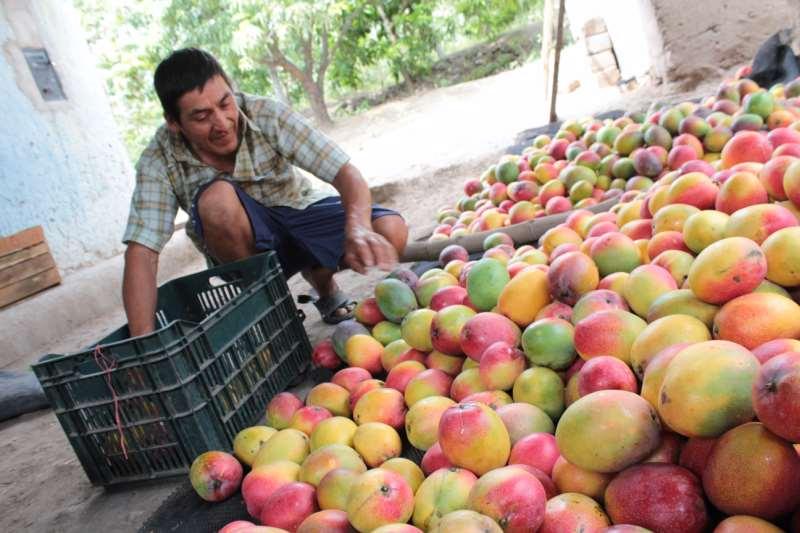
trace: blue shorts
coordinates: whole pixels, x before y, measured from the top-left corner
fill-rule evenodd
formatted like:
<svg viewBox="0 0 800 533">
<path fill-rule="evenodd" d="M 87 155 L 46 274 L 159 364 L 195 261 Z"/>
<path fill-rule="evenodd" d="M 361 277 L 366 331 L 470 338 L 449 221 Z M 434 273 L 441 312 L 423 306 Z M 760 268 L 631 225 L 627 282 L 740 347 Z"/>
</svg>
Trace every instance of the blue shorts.
<svg viewBox="0 0 800 533">
<path fill-rule="evenodd" d="M 344 237 L 345 215 L 343 206 L 338 196 L 327 197 L 303 209 L 298 209 L 282 206 L 266 207 L 251 197 L 235 183 L 229 182 L 233 185 L 250 221 L 255 241 L 255 247 L 258 252 L 273 250 L 277 253 L 280 264 L 287 279 L 299 271 L 321 266 L 334 271 L 339 270 L 344 250 Z M 212 182 L 200 188 L 194 199 L 191 214 L 196 234 L 203 240 L 203 231 L 202 224 L 197 212 L 197 199 Z M 389 215 L 400 215 L 396 212 L 373 204 L 372 211 L 372 220 Z"/>
</svg>

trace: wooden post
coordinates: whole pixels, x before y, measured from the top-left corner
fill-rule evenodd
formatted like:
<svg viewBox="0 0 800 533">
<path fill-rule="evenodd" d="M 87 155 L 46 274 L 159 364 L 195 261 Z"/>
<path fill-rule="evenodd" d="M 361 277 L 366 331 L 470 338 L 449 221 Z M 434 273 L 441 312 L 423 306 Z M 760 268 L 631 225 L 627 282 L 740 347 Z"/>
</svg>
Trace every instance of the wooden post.
<svg viewBox="0 0 800 533">
<path fill-rule="evenodd" d="M 543 95 L 546 103 L 550 93 L 550 75 L 551 55 L 553 42 L 553 0 L 544 0 L 541 51 L 540 55 L 542 63 L 544 84 L 543 87 Z"/>
<path fill-rule="evenodd" d="M 550 93 L 548 96 L 549 118 L 549 122 L 553 122 L 557 119 L 556 108 L 556 104 L 558 88 L 558 81 L 560 61 L 560 56 L 563 43 L 563 28 L 565 5 L 565 0 L 559 0 L 558 12 L 556 26 L 556 37 L 554 59 L 553 57 L 552 79 L 549 84 L 550 86 Z"/>
</svg>

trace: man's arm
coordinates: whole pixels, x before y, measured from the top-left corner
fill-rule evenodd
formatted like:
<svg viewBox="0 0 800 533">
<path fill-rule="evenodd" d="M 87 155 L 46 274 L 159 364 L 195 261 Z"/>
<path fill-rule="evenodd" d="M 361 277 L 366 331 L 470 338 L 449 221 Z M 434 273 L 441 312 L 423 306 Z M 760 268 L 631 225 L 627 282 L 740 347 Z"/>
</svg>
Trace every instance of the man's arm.
<svg viewBox="0 0 800 533">
<path fill-rule="evenodd" d="M 371 195 L 367 184 L 356 167 L 348 162 L 349 158 L 345 152 L 323 133 L 314 128 L 299 114 L 282 104 L 272 102 L 273 112 L 259 127 L 273 136 L 275 149 L 292 163 L 333 186 L 340 194 L 346 217 L 344 254 L 343 258 L 345 265 L 362 274 L 370 267 L 375 266 L 388 270 L 397 262 L 397 251 L 383 236 L 373 231 L 371 219 Z"/>
<path fill-rule="evenodd" d="M 346 217 L 344 263 L 357 272 L 364 274 L 367 268 L 374 266 L 387 270 L 397 263 L 397 253 L 393 246 L 381 235 L 373 231 L 371 220 L 371 195 L 367 184 L 356 167 L 350 163 L 346 163 L 341 167 L 332 184 L 340 194 Z"/>
<path fill-rule="evenodd" d="M 155 314 L 157 302 L 157 285 L 158 253 L 136 242 L 130 242 L 125 253 L 125 265 L 123 279 L 123 303 L 128 320 L 129 332 L 131 337 L 147 334 L 155 330 Z"/>
</svg>

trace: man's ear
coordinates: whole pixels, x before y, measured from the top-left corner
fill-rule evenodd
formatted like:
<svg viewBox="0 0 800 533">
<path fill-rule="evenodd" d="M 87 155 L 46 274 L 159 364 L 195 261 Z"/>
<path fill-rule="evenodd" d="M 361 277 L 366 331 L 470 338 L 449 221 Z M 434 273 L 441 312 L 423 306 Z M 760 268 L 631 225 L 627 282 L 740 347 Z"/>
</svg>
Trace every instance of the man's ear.
<svg viewBox="0 0 800 533">
<path fill-rule="evenodd" d="M 168 128 L 171 132 L 176 134 L 180 132 L 180 125 L 178 121 L 174 119 L 168 114 L 164 113 L 164 118 L 166 122 Z"/>
</svg>

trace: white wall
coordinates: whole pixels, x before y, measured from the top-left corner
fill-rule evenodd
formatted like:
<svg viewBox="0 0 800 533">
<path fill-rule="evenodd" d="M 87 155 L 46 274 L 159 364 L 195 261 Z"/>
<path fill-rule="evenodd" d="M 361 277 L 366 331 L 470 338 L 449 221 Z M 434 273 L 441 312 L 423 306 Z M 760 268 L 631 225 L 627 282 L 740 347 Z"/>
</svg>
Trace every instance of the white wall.
<svg viewBox="0 0 800 533">
<path fill-rule="evenodd" d="M 112 117 L 102 80 L 95 67 L 95 60 L 88 50 L 77 13 L 69 0 L 0 0 L 0 101 L 0 210 L 0 236 L 10 235 L 29 226 L 42 225 L 57 264 L 62 271 L 93 263 L 122 251 L 121 240 L 133 185 L 133 171 Z M 41 98 L 21 51 L 22 47 L 45 48 L 54 64 L 67 100 L 46 102 Z"/>
</svg>

